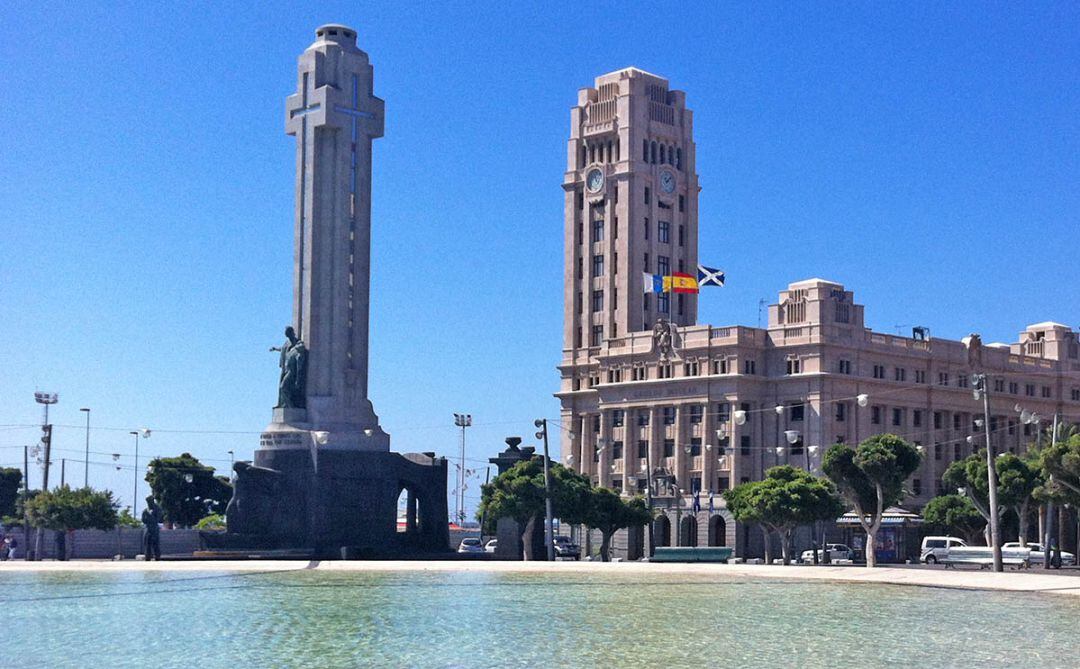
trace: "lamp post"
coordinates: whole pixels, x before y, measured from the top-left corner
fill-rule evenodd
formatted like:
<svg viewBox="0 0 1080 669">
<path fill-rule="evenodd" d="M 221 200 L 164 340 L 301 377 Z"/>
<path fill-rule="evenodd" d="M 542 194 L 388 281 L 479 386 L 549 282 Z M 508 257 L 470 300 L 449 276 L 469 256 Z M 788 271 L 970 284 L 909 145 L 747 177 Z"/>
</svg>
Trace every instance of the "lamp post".
<svg viewBox="0 0 1080 669">
<path fill-rule="evenodd" d="M 140 430 L 128 432 L 134 436 L 135 453 L 134 454 L 134 493 L 132 508 L 132 516 L 137 518 L 137 513 L 139 474 L 138 462 L 139 452 L 139 438 L 149 438 L 151 431 L 145 427 Z"/>
<path fill-rule="evenodd" d="M 230 470 L 234 464 L 235 459 L 234 458 L 234 451 L 232 450 L 228 450 L 227 452 L 230 457 Z"/>
<path fill-rule="evenodd" d="M 471 414 L 460 414 L 454 413 L 455 426 L 461 427 L 461 438 L 460 459 L 457 490 L 458 494 L 457 507 L 456 513 L 459 525 L 463 525 L 465 516 L 464 505 L 465 469 L 464 463 L 465 459 L 466 428 L 472 426 L 472 418 Z"/>
<path fill-rule="evenodd" d="M 86 415 L 85 452 L 84 467 L 84 487 L 88 487 L 89 446 L 90 444 L 90 408 L 83 407 L 85 408 L 80 408 L 80 412 L 84 412 Z"/>
<path fill-rule="evenodd" d="M 1001 548 L 997 498 L 997 477 L 992 443 L 991 438 L 987 375 L 983 373 L 971 374 L 971 378 L 974 400 L 983 400 L 983 426 L 985 433 L 987 454 L 989 506 L 993 568 L 994 572 L 1003 572 L 1003 566 Z"/>
<path fill-rule="evenodd" d="M 555 561 L 554 548 L 553 513 L 549 459 L 549 452 L 547 423 L 546 419 L 535 419 L 534 424 L 539 430 L 536 434 L 537 439 L 543 439 L 544 451 L 543 469 L 545 486 L 545 544 L 548 561 Z M 531 542 L 532 537 L 526 539 Z"/>
</svg>

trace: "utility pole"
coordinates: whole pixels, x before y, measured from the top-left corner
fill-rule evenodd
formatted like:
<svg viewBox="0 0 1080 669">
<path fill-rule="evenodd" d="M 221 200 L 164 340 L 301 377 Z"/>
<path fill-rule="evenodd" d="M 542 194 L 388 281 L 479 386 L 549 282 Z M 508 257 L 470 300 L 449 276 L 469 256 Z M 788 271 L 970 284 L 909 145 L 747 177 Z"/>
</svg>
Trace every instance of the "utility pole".
<svg viewBox="0 0 1080 669">
<path fill-rule="evenodd" d="M 983 419 L 986 442 L 987 464 L 988 470 L 989 506 L 993 568 L 995 572 L 1003 572 L 997 496 L 997 488 L 998 484 L 995 463 L 996 459 L 991 441 L 990 414 L 989 407 L 988 376 L 984 373 L 972 375 L 973 396 L 977 400 L 982 398 L 984 414 Z"/>
<path fill-rule="evenodd" d="M 80 412 L 85 412 L 86 416 L 85 450 L 84 471 L 84 487 L 88 487 L 89 450 L 90 446 L 90 409 L 85 407 L 80 408 Z"/>
<path fill-rule="evenodd" d="M 29 499 L 29 469 L 28 465 L 29 457 L 29 446 L 24 446 L 24 467 L 23 490 L 23 505 L 24 513 L 23 518 L 24 522 L 23 526 L 24 532 L 24 561 L 31 561 L 31 555 L 29 537 L 29 516 L 27 506 Z"/>
<path fill-rule="evenodd" d="M 1051 543 L 1054 536 L 1054 527 L 1055 505 L 1051 495 L 1047 501 L 1045 514 L 1046 518 L 1045 523 L 1045 536 L 1041 538 L 1043 545 L 1043 568 L 1046 570 L 1050 569 L 1052 560 Z M 1052 425 L 1052 434 L 1051 438 L 1052 448 L 1056 446 L 1058 427 L 1058 415 L 1055 413 Z M 1049 476 L 1049 483 L 1048 488 L 1052 488 L 1053 476 Z"/>
<path fill-rule="evenodd" d="M 458 519 L 459 526 L 463 526 L 465 517 L 464 504 L 465 472 L 465 458 L 466 428 L 472 426 L 472 418 L 471 414 L 460 414 L 454 413 L 455 425 L 461 428 L 461 438 L 460 461 L 458 474 L 457 497 L 457 504 L 456 515 Z"/>
<path fill-rule="evenodd" d="M 536 433 L 536 437 L 543 440 L 544 452 L 543 468 L 545 485 L 545 542 L 548 561 L 555 561 L 554 549 L 553 512 L 549 460 L 549 452 L 547 423 L 546 419 L 537 419 L 533 424 L 541 430 Z M 527 540 L 531 540 L 530 536 Z"/>
<path fill-rule="evenodd" d="M 66 458 L 61 458 L 61 472 L 60 487 L 63 488 L 66 483 L 65 479 L 66 473 Z"/>
<path fill-rule="evenodd" d="M 480 522 L 480 531 L 481 543 L 483 543 L 484 531 L 485 524 L 486 520 L 486 505 L 482 512 Z M 486 470 L 485 479 L 485 486 L 489 485 L 490 481 L 490 466 L 488 466 Z"/>
</svg>

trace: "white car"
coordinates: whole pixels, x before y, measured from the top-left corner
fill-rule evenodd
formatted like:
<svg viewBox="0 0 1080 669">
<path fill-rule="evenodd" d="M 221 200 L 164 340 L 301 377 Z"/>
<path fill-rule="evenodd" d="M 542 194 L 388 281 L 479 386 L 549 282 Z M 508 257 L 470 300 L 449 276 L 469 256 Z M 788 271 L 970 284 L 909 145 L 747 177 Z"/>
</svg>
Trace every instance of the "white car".
<svg viewBox="0 0 1080 669">
<path fill-rule="evenodd" d="M 485 550 L 479 538 L 470 537 L 462 539 L 457 550 L 458 553 L 467 554 L 483 554 Z"/>
<path fill-rule="evenodd" d="M 818 551 L 818 560 L 821 561 L 825 558 L 824 554 L 827 550 L 830 561 L 839 560 L 850 560 L 854 559 L 854 551 L 846 545 L 840 544 L 828 543 L 824 551 L 820 549 Z M 805 563 L 812 563 L 814 559 L 814 550 L 806 550 L 801 555 L 801 561 Z"/>
<path fill-rule="evenodd" d="M 497 548 L 498 539 L 491 539 L 486 543 L 484 548 L 485 552 L 490 553 L 495 553 Z"/>
<path fill-rule="evenodd" d="M 1043 564 L 1045 557 L 1042 544 L 1029 542 L 1026 547 L 1031 549 L 1030 558 L 1031 564 Z M 1066 551 L 1061 551 L 1061 562 L 1063 566 L 1072 566 L 1076 564 L 1076 559 L 1074 554 Z M 1019 549 L 1021 546 L 1019 542 L 1007 542 L 1002 545 L 1002 550 L 1013 549 Z"/>
<path fill-rule="evenodd" d="M 949 548 L 967 547 L 966 542 L 962 539 L 956 537 L 944 536 L 928 536 L 923 538 L 920 555 L 920 561 L 929 564 L 937 564 L 947 557 Z"/>
</svg>

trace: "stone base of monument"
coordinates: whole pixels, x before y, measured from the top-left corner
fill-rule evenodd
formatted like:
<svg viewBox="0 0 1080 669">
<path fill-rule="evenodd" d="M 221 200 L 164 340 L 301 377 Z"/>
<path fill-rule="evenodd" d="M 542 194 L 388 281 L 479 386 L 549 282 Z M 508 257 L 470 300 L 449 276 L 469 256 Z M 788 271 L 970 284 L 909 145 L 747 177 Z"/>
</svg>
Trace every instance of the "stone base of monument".
<svg viewBox="0 0 1080 669">
<path fill-rule="evenodd" d="M 234 495 L 227 508 L 227 533 L 203 537 L 209 550 L 256 555 L 261 551 L 294 550 L 308 552 L 319 559 L 404 557 L 450 551 L 447 504 L 447 461 L 431 453 L 401 454 L 387 451 L 347 450 L 316 445 L 308 432 L 297 431 L 299 441 L 256 450 L 254 463 L 239 462 L 234 465 L 235 476 Z M 408 495 L 405 525 L 398 527 L 398 501 L 403 490 Z"/>
</svg>

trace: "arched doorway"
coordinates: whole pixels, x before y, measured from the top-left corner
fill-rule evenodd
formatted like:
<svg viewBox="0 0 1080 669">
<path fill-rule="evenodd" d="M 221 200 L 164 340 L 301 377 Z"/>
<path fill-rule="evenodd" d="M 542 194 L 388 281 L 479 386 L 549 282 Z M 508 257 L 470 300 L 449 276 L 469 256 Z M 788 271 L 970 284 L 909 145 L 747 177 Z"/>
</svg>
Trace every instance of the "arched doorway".
<svg viewBox="0 0 1080 669">
<path fill-rule="evenodd" d="M 696 518 L 691 515 L 683 518 L 680 524 L 679 546 L 685 546 L 694 547 L 698 545 L 698 524 Z"/>
<path fill-rule="evenodd" d="M 711 517 L 709 521 L 708 532 L 708 546 L 726 546 L 726 520 L 718 514 Z"/>
<path fill-rule="evenodd" d="M 420 508 L 420 503 L 417 495 L 409 486 L 402 484 L 399 491 L 397 500 L 396 529 L 398 538 L 408 541 L 418 540 L 422 527 Z"/>
<path fill-rule="evenodd" d="M 671 546 L 671 523 L 666 515 L 660 515 L 655 519 L 653 527 L 655 546 Z"/>
</svg>

